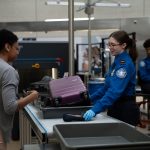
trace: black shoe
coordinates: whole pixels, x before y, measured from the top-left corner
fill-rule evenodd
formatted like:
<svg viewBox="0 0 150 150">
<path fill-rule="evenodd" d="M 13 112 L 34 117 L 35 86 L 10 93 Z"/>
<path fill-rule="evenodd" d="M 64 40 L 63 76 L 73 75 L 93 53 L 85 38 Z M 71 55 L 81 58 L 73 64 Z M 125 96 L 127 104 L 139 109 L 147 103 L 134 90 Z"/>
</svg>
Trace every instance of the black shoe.
<svg viewBox="0 0 150 150">
<path fill-rule="evenodd" d="M 85 121 L 83 117 L 81 116 L 83 115 L 79 115 L 69 114 L 63 114 L 63 120 L 67 122 L 76 121 Z"/>
</svg>

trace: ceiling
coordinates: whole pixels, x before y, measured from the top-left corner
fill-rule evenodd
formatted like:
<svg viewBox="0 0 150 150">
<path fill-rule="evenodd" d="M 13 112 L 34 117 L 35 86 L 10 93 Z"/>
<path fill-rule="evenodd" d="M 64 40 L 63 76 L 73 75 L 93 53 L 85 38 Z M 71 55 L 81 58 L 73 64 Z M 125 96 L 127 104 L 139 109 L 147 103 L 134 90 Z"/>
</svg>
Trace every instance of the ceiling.
<svg viewBox="0 0 150 150">
<path fill-rule="evenodd" d="M 29 31 L 39 32 L 64 31 L 68 31 L 68 22 L 44 22 L 44 20 L 48 18 L 52 19 L 57 18 L 68 18 L 68 6 L 50 5 L 45 5 L 46 0 L 0 0 L 0 28 L 7 28 L 13 31 L 18 32 L 31 32 Z M 144 36 L 150 36 L 148 32 L 150 24 L 150 19 L 149 21 L 150 14 L 150 10 L 149 8 L 150 4 L 150 0 L 113 0 L 114 2 L 128 3 L 132 6 L 128 8 L 112 7 L 94 7 L 94 12 L 92 16 L 96 19 L 91 21 L 91 29 L 93 30 L 98 29 L 96 30 L 117 29 L 124 29 L 129 31 L 134 31 L 138 33 L 140 39 Z M 74 24 L 74 30 L 83 30 L 88 29 L 88 21 L 76 21 Z M 83 11 L 75 11 L 80 7 L 75 5 L 74 10 L 74 17 L 77 18 L 87 17 L 87 14 Z M 73 0 L 76 2 L 87 2 L 87 0 Z M 107 2 L 105 1 L 113 2 L 110 0 L 104 0 L 100 2 Z M 94 2 L 94 0 L 91 1 Z"/>
</svg>

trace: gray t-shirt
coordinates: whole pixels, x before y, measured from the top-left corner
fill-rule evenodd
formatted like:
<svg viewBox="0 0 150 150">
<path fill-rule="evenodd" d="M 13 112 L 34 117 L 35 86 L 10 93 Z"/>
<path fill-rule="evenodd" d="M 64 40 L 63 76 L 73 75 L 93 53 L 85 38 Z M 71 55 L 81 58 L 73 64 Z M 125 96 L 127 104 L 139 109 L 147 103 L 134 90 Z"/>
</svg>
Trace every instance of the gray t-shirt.
<svg viewBox="0 0 150 150">
<path fill-rule="evenodd" d="M 18 72 L 10 65 L 6 62 L 4 60 L 0 59 L 0 129 L 2 132 L 4 139 L 5 142 L 9 142 L 9 141 L 11 137 L 11 132 L 13 125 L 13 121 L 15 112 L 17 108 L 17 99 L 18 91 L 19 77 Z"/>
</svg>

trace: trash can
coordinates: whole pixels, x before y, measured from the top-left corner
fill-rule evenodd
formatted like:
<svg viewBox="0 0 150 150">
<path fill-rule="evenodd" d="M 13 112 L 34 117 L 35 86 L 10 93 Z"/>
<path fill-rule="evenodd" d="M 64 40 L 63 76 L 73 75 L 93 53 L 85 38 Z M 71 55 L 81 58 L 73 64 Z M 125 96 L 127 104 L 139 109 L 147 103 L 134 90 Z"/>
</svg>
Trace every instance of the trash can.
<svg viewBox="0 0 150 150">
<path fill-rule="evenodd" d="M 97 79 L 95 80 L 88 81 L 88 88 L 89 94 L 93 94 L 96 90 L 103 87 L 104 86 L 104 82 L 106 81 L 102 80 L 104 81 L 100 80 Z"/>
</svg>

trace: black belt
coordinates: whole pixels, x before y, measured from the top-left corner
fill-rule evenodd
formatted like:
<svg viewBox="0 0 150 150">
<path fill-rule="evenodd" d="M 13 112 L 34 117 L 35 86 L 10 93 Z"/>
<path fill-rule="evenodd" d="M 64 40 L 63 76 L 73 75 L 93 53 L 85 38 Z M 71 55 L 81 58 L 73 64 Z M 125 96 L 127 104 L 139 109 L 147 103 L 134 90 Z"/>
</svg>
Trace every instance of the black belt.
<svg viewBox="0 0 150 150">
<path fill-rule="evenodd" d="M 123 102 L 132 101 L 136 101 L 136 96 L 122 96 L 115 102 Z"/>
<path fill-rule="evenodd" d="M 142 81 L 142 84 L 149 84 L 150 86 L 150 81 Z"/>
</svg>

